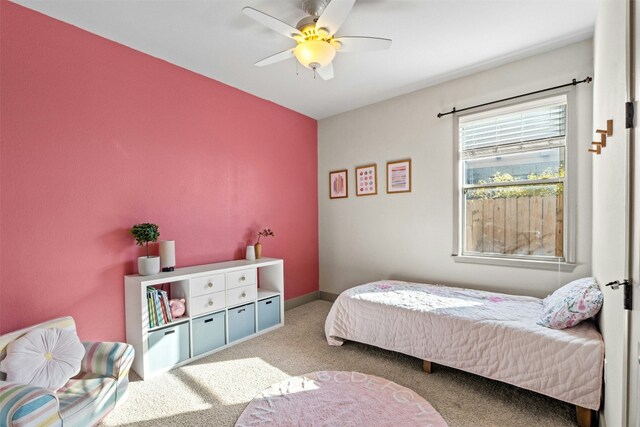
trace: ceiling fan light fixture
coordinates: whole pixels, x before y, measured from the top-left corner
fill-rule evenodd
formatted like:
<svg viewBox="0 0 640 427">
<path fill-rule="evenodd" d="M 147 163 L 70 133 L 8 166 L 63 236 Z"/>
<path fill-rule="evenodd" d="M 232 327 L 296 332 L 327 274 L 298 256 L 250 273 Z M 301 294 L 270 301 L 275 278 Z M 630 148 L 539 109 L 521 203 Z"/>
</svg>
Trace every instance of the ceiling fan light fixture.
<svg viewBox="0 0 640 427">
<path fill-rule="evenodd" d="M 248 6 L 241 9 L 244 14 L 276 32 L 294 40 L 297 45 L 281 52 L 269 56 L 255 63 L 256 67 L 267 65 L 290 59 L 293 55 L 304 67 L 314 69 L 314 78 L 317 73 L 324 81 L 334 78 L 334 71 L 332 63 L 336 53 L 379 50 L 388 49 L 391 44 L 392 40 L 376 37 L 335 35 L 347 18 L 356 0 L 302 0 L 302 8 L 308 14 L 299 21 L 295 27 L 256 9 Z"/>
<path fill-rule="evenodd" d="M 322 39 L 325 39 L 329 37 L 329 32 L 327 29 L 323 28 L 316 28 L 316 30 L 315 30 L 318 37 Z"/>
<path fill-rule="evenodd" d="M 309 40 L 298 44 L 294 51 L 294 54 L 299 62 L 304 66 L 308 68 L 321 68 L 331 63 L 336 53 L 335 47 L 326 41 L 314 40 Z"/>
</svg>

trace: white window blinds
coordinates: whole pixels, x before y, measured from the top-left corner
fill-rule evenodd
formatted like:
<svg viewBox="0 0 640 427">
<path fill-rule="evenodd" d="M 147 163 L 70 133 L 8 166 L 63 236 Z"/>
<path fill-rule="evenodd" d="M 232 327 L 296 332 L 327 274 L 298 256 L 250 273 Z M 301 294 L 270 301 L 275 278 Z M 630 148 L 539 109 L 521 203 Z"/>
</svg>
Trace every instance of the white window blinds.
<svg viewBox="0 0 640 427">
<path fill-rule="evenodd" d="M 521 104 L 517 111 L 508 111 L 501 114 L 484 117 L 480 114 L 476 116 L 468 116 L 459 122 L 459 139 L 462 151 L 481 149 L 487 147 L 497 147 L 505 145 L 521 145 L 526 142 L 564 138 L 566 131 L 566 97 L 553 98 L 553 103 L 547 105 L 537 106 Z"/>
</svg>

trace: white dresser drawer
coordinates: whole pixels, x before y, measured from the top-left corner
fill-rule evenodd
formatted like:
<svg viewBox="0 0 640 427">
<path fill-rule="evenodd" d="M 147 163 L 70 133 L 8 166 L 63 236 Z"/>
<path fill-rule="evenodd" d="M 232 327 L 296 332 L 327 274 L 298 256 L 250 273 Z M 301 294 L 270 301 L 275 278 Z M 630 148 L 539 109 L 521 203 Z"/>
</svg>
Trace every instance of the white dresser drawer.
<svg viewBox="0 0 640 427">
<path fill-rule="evenodd" d="M 256 300 L 257 294 L 257 289 L 256 285 L 247 286 L 230 289 L 227 290 L 227 306 L 230 307 L 251 302 Z"/>
<path fill-rule="evenodd" d="M 257 284 L 257 273 L 255 268 L 251 268 L 253 269 L 248 269 L 231 272 L 226 274 L 227 282 L 227 289 L 231 289 L 244 286 Z"/>
<path fill-rule="evenodd" d="M 217 292 L 203 295 L 196 297 L 192 297 L 190 300 L 189 315 L 192 317 L 202 314 L 221 309 L 225 308 L 225 291 L 221 292 Z"/>
<path fill-rule="evenodd" d="M 214 292 L 219 292 L 225 290 L 225 274 L 216 274 L 218 275 L 207 276 L 190 279 L 190 292 L 192 297 L 194 297 Z"/>
</svg>

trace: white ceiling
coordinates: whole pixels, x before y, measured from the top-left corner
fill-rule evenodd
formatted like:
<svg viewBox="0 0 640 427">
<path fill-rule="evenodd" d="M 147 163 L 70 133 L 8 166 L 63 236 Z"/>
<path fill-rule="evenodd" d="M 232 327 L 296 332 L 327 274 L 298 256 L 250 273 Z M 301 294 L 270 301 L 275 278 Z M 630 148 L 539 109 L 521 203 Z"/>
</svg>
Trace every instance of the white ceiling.
<svg viewBox="0 0 640 427">
<path fill-rule="evenodd" d="M 13 0 L 20 4 L 114 41 L 248 92 L 316 119 L 320 119 L 496 65 L 588 38 L 592 35 L 596 12 L 596 0 L 434 0 L 412 1 L 384 0 L 358 0 L 337 35 L 374 36 L 394 39 L 388 51 L 338 54 L 334 61 L 335 77 L 331 80 L 314 79 L 312 71 L 297 65 L 294 59 L 265 67 L 252 66 L 257 60 L 294 46 L 294 41 L 264 27 L 240 12 L 244 6 L 251 6 L 295 26 L 304 15 L 299 0 Z"/>
</svg>

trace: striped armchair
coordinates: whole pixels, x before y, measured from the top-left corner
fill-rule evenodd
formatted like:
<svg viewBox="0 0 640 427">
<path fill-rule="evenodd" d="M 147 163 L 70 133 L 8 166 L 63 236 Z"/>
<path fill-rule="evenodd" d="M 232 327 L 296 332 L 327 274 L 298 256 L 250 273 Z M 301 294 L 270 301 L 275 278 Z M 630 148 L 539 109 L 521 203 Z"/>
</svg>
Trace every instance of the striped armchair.
<svg viewBox="0 0 640 427">
<path fill-rule="evenodd" d="M 128 344 L 103 342 L 83 342 L 85 349 L 85 355 L 81 365 L 81 372 L 56 392 L 33 386 L 2 381 L 5 375 L 0 373 L 0 426 L 26 427 L 41 426 L 92 426 L 96 424 L 126 398 L 128 385 L 128 373 L 134 357 L 133 347 Z M 64 317 L 0 336 L 0 361 L 6 356 L 6 345 L 35 328 L 46 328 L 75 329 L 74 318 Z"/>
</svg>

